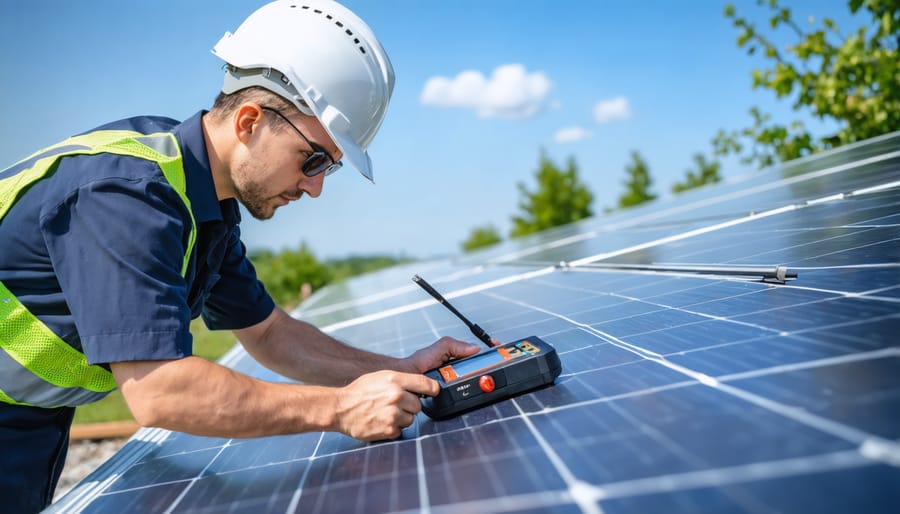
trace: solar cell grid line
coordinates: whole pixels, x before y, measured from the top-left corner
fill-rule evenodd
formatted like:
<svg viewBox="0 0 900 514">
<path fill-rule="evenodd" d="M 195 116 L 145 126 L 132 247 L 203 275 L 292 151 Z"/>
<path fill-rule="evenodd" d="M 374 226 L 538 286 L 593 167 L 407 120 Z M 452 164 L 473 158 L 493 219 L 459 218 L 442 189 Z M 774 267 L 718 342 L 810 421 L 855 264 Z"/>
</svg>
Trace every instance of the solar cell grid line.
<svg viewBox="0 0 900 514">
<path fill-rule="evenodd" d="M 897 279 L 900 274 L 900 263 L 888 262 L 880 263 L 851 264 L 824 266 L 802 266 L 795 268 L 804 273 L 810 273 L 817 279 L 810 282 L 818 284 L 825 278 L 829 276 L 840 276 L 846 272 L 863 273 L 869 277 L 876 277 L 875 281 L 858 284 L 854 281 L 842 280 L 840 290 L 848 295 L 859 294 L 871 294 L 888 291 L 898 286 Z M 875 285 L 864 290 L 860 286 L 865 287 Z M 824 287 L 833 287 L 828 283 Z M 792 287 L 804 287 L 795 285 Z"/>
<path fill-rule="evenodd" d="M 582 257 L 568 262 L 569 266 L 574 267 L 604 260 L 621 255 L 693 237 L 711 232 L 761 219 L 766 217 L 778 215 L 796 209 L 794 205 L 786 206 L 723 222 L 660 238 L 655 240 L 643 242 L 635 245 L 589 256 Z"/>
<path fill-rule="evenodd" d="M 779 335 L 775 337 L 767 336 L 749 339 L 723 342 L 690 349 L 664 353 L 665 358 L 691 368 L 716 377 L 729 374 L 755 371 L 773 366 L 809 362 L 885 349 L 890 342 L 848 338 L 843 334 L 835 335 L 819 330 L 806 335 L 802 334 Z M 900 317 L 893 317 L 899 325 Z"/>
<path fill-rule="evenodd" d="M 866 352 L 862 352 L 841 356 L 789 364 L 781 364 L 767 368 L 716 376 L 717 381 L 725 382 L 762 376 L 789 371 L 801 370 L 850 362 L 861 361 L 886 357 L 900 357 L 900 348 L 892 347 Z"/>
<path fill-rule="evenodd" d="M 591 295 L 595 298 L 599 295 L 608 296 L 613 292 L 634 294 L 646 298 L 668 297 L 674 301 L 669 305 L 693 303 L 724 298 L 732 299 L 765 290 L 783 287 L 783 286 L 745 278 L 687 274 L 676 272 L 653 272 L 637 270 L 633 271 L 597 269 L 586 267 L 566 268 L 551 281 L 536 278 L 530 282 L 556 290 L 561 290 L 570 295 L 574 294 Z M 619 287 L 611 281 L 616 277 L 630 277 L 636 279 L 625 287 Z M 603 281 L 604 285 L 602 289 L 592 286 L 590 281 L 594 278 Z"/>
<path fill-rule="evenodd" d="M 876 163 L 888 162 L 900 157 L 900 150 L 868 157 L 848 163 L 843 163 L 827 168 L 800 175 L 761 184 L 751 188 L 741 189 L 728 194 L 718 195 L 705 199 L 693 202 L 688 202 L 667 208 L 652 204 L 649 208 L 639 209 L 635 216 L 627 219 L 619 224 L 608 227 L 608 231 L 614 231 L 637 225 L 658 219 L 666 219 L 683 212 L 689 212 L 709 206 L 781 188 L 806 181 L 844 172 L 848 170 Z M 518 260 L 550 248 L 555 248 L 561 245 L 559 241 L 554 241 L 494 258 L 490 262 L 499 263 Z M 596 237 L 599 233 L 591 231 L 571 236 L 565 240 L 565 245 Z M 864 192 L 869 190 L 860 190 Z"/>
<path fill-rule="evenodd" d="M 599 514 L 603 512 L 598 503 L 591 493 L 594 486 L 576 478 L 565 462 L 551 446 L 540 432 L 534 425 L 529 417 L 522 410 L 515 399 L 511 401 L 516 407 L 531 432 L 540 445 L 543 451 L 548 457 L 556 470 L 565 482 L 568 492 L 572 499 L 585 514 Z"/>
<path fill-rule="evenodd" d="M 302 304 L 294 311 L 297 316 L 303 317 L 322 316 L 326 314 L 334 314 L 339 315 L 344 311 L 354 313 L 354 315 L 366 314 L 383 310 L 387 307 L 402 306 L 407 305 L 423 298 L 420 289 L 414 285 L 397 286 L 353 299 L 313 308 L 305 308 Z M 476 266 L 447 275 L 439 275 L 434 282 L 441 283 L 452 280 L 458 287 L 466 285 L 479 284 L 496 279 L 502 279 L 511 275 L 515 274 L 515 270 L 510 268 Z"/>
<path fill-rule="evenodd" d="M 844 438 L 860 438 L 861 448 L 872 445 L 880 448 L 883 454 L 880 458 L 890 462 L 897 462 L 897 452 L 896 445 L 887 440 L 872 436 L 837 423 L 833 423 L 829 420 L 820 418 L 816 421 L 814 419 L 812 425 L 820 425 L 815 428 L 817 428 L 832 432 L 836 434 L 843 432 Z M 769 402 L 768 408 L 776 412 L 784 412 L 784 407 L 774 402 Z M 750 400 L 765 407 L 766 400 L 760 397 L 756 396 Z M 739 391 L 743 398 L 743 391 Z M 800 417 L 803 417 L 802 412 Z"/>
<path fill-rule="evenodd" d="M 688 246 L 681 246 L 677 251 L 672 247 L 661 248 L 666 252 L 666 261 L 677 260 L 696 263 L 703 259 L 713 257 L 717 265 L 724 266 L 730 264 L 740 265 L 746 263 L 770 262 L 774 260 L 785 262 L 788 269 L 796 272 L 805 260 L 845 256 L 853 252 L 889 244 L 895 244 L 897 240 L 875 230 L 853 230 L 814 241 L 810 241 L 779 245 L 779 241 L 789 241 L 793 239 L 793 234 L 783 232 L 775 233 L 769 231 L 756 233 L 732 234 L 719 234 L 715 240 L 705 239 L 699 240 Z M 853 246 L 839 247 L 831 251 L 817 252 L 815 256 L 799 260 L 797 254 L 829 242 L 839 244 L 844 240 L 859 239 L 871 234 L 873 240 Z M 749 239 L 766 240 L 756 252 L 749 252 L 741 246 Z M 817 232 L 834 232 L 839 228 L 817 230 Z M 713 251 L 709 245 L 712 241 L 716 245 Z M 632 261 L 635 256 L 627 256 Z M 804 237 L 811 233 L 808 230 Z"/>
<path fill-rule="evenodd" d="M 669 478 L 673 473 L 662 470 L 649 476 L 653 479 L 648 481 L 648 488 L 657 492 L 664 491 L 668 491 L 673 487 Z M 552 412 L 553 417 L 542 414 L 536 415 L 549 422 L 559 418 L 564 411 L 559 409 Z M 607 484 L 616 482 L 616 480 L 599 480 L 600 484 L 598 488 L 604 491 Z M 707 466 L 714 470 L 712 477 L 719 473 L 720 466 Z M 620 461 L 626 457 L 616 456 L 609 456 L 614 461 Z M 563 408 L 566 411 L 576 410 L 571 406 L 567 406 Z M 557 423 L 557 426 L 571 426 L 571 423 L 563 424 Z M 745 461 L 739 459 L 738 462 L 743 465 Z M 576 444 L 577 440 L 571 440 L 571 444 Z M 694 384 L 694 390 L 701 386 Z M 623 448 L 622 444 L 617 444 L 618 448 Z M 855 451 L 856 455 L 860 455 L 859 451 Z M 762 478 L 757 475 L 756 479 Z M 637 460 L 629 458 L 627 460 Z M 763 463 L 768 462 L 763 459 Z M 692 486 L 697 486 L 697 484 L 692 484 Z"/>
<path fill-rule="evenodd" d="M 530 496 L 530 492 L 544 487 L 549 490 L 565 491 L 564 482 L 553 472 L 552 465 L 518 413 L 510 411 L 510 415 L 495 422 L 469 427 L 462 427 L 429 435 L 422 439 L 423 453 L 429 459 L 425 463 L 431 487 L 431 510 L 435 512 L 446 510 L 447 505 L 458 510 L 460 505 L 468 505 L 478 512 L 483 512 L 485 507 L 474 507 L 484 502 L 491 503 L 495 497 L 504 497 L 505 509 L 510 511 L 523 495 Z M 503 480 L 489 482 L 492 489 L 484 489 L 485 475 L 493 475 Z M 488 447 L 476 451 L 471 445 L 458 443 L 465 441 L 481 445 L 481 440 L 487 441 Z M 567 497 L 555 494 L 545 499 L 552 505 Z"/>
<path fill-rule="evenodd" d="M 862 264 L 861 267 L 870 266 L 868 267 L 879 266 L 889 267 L 894 265 L 894 263 L 887 262 L 887 263 Z M 835 252 L 819 254 L 813 254 L 812 258 L 820 257 L 829 255 L 832 253 L 839 253 L 843 251 L 848 251 L 848 249 L 853 249 L 853 247 L 849 247 L 842 250 L 839 250 Z M 896 247 L 900 248 L 900 245 L 895 245 L 899 238 L 891 238 L 886 240 L 879 240 L 878 243 L 892 243 Z M 808 266 L 804 267 L 802 266 L 798 269 L 829 269 L 829 267 L 821 266 L 816 267 Z M 799 268 L 791 264 L 790 269 L 797 269 Z M 834 236 L 838 238 L 842 236 Z M 836 270 L 840 268 L 832 268 Z"/>
<path fill-rule="evenodd" d="M 73 509 L 78 511 L 88 505 L 94 497 L 104 491 L 126 470 L 139 460 L 152 451 L 153 445 L 164 440 L 169 432 L 158 428 L 141 428 L 132 438 L 116 455 L 116 459 L 111 459 L 100 466 L 92 475 L 98 475 L 105 478 L 96 482 L 88 482 L 84 481 L 80 484 L 75 486 L 67 495 L 73 504 Z"/>
<path fill-rule="evenodd" d="M 458 462 L 458 459 L 453 459 L 452 462 Z M 380 448 L 384 446 L 379 446 L 376 448 Z M 479 459 L 478 459 L 479 462 L 483 460 Z M 492 426 L 496 426 L 498 425 L 494 425 Z"/>
<path fill-rule="evenodd" d="M 881 229 L 861 229 L 835 236 L 820 239 L 816 241 L 811 241 L 800 244 L 778 248 L 754 254 L 753 257 L 765 259 L 767 255 L 789 253 L 798 248 L 806 247 L 831 246 L 833 250 L 817 253 L 809 258 L 822 259 L 835 255 L 845 254 L 859 250 L 882 245 L 888 245 L 900 241 L 900 237 L 891 237 L 890 231 Z M 855 245 L 842 245 L 840 239 L 856 239 L 861 240 Z M 830 230 L 839 229 L 835 227 Z"/>
<path fill-rule="evenodd" d="M 777 333 L 777 331 L 762 325 L 755 323 L 736 320 L 731 320 L 724 317 L 701 312 L 692 311 L 686 308 L 649 301 L 649 299 L 644 299 L 616 293 L 606 292 L 599 293 L 612 298 L 619 298 L 626 301 L 649 305 L 653 307 L 657 307 L 659 311 L 671 310 L 672 311 L 681 312 L 706 318 L 710 320 L 715 320 L 726 321 L 767 332 Z M 730 300 L 752 294 L 759 294 L 769 290 L 769 288 L 752 291 L 742 292 L 734 295 L 718 297 L 712 300 L 707 300 L 711 303 L 717 303 Z M 627 315 L 607 321 L 630 320 L 645 313 L 637 313 L 639 314 Z M 565 287 L 571 289 L 573 288 L 543 281 L 540 284 L 550 287 Z M 510 298 L 493 293 L 489 293 L 499 300 L 510 301 Z M 568 313 L 567 318 L 572 318 L 579 315 L 578 310 Z M 671 325 L 658 330 L 663 330 L 672 329 Z M 648 351 L 650 354 L 659 355 L 654 352 Z M 706 301 L 697 303 L 698 304 L 708 303 Z M 690 324 L 696 323 L 701 321 L 687 323 Z"/>
<path fill-rule="evenodd" d="M 854 328 L 864 323 L 873 321 L 882 322 L 886 325 L 892 320 L 898 320 L 900 315 L 894 314 L 887 314 L 883 315 L 875 316 L 865 320 L 852 319 L 843 322 L 830 324 L 827 328 L 832 330 L 846 327 Z M 793 330 L 790 334 L 795 335 L 801 335 L 810 333 L 821 332 L 823 327 L 814 326 L 806 328 Z M 840 333 L 836 333 L 835 336 L 846 336 L 849 334 Z"/>
<path fill-rule="evenodd" d="M 855 249 L 878 244 L 890 245 L 883 258 L 890 262 L 898 256 L 896 224 L 873 228 L 843 226 L 843 218 L 830 226 L 823 224 L 822 214 L 833 217 L 835 213 L 826 211 L 814 217 L 805 213 L 815 211 L 820 208 L 809 208 L 745 226 L 739 231 L 727 230 L 715 235 L 705 235 L 689 241 L 683 240 L 677 243 L 678 250 L 674 251 L 675 245 L 664 245 L 654 250 L 665 252 L 666 262 L 703 262 L 730 263 L 779 262 L 793 267 L 801 262 L 795 257 L 803 253 L 791 249 L 815 248 L 831 241 L 833 252 L 818 251 L 811 254 L 821 258 L 831 255 L 849 254 Z M 747 254 L 747 239 L 755 239 L 762 250 Z M 627 258 L 640 261 L 638 252 L 613 257 L 612 261 L 617 262 Z M 855 212 L 850 204 L 838 211 L 842 217 Z M 853 246 L 841 245 L 842 241 L 860 239 L 859 243 Z M 805 225 L 807 217 L 815 223 L 812 227 Z M 882 197 L 876 200 L 883 204 L 891 199 Z M 895 200 L 891 208 L 895 213 L 898 209 Z M 735 257 L 729 257 L 729 249 L 734 249 Z M 790 230 L 780 229 L 787 223 Z M 805 223 L 798 228 L 793 227 L 799 223 Z"/>
<path fill-rule="evenodd" d="M 707 462 L 680 445 L 662 431 L 632 416 L 627 410 L 620 407 L 613 402 L 609 404 L 611 408 L 638 428 L 640 432 L 647 434 L 651 439 L 697 469 L 707 469 L 711 467 Z M 745 494 L 726 492 L 726 495 L 734 499 L 743 507 L 750 511 L 763 511 L 767 508 L 754 498 Z M 606 493 L 606 489 L 600 486 L 601 490 Z"/>
<path fill-rule="evenodd" d="M 617 498 L 623 498 L 663 492 L 679 491 L 714 486 L 718 487 L 745 482 L 752 482 L 761 480 L 794 476 L 826 471 L 858 468 L 872 466 L 871 461 L 855 450 L 834 452 L 808 457 L 799 457 L 774 461 L 755 462 L 723 468 L 710 468 L 697 471 L 643 478 L 603 484 L 599 486 L 601 498 L 607 501 Z M 768 511 L 769 507 L 756 510 Z"/>
<path fill-rule="evenodd" d="M 770 289 L 761 289 L 753 293 L 749 293 L 728 297 L 724 297 L 719 300 L 702 302 L 691 305 L 679 307 L 656 302 L 646 299 L 615 293 L 608 293 L 613 297 L 618 297 L 626 300 L 648 304 L 669 311 L 681 312 L 705 318 L 709 320 L 720 320 L 766 331 L 781 332 L 765 325 L 758 321 L 745 321 L 739 320 L 725 314 L 717 314 L 690 308 L 695 306 L 708 305 L 715 308 L 720 302 L 739 298 L 759 301 L 761 296 L 768 296 L 779 295 Z M 804 306 L 810 306 L 839 298 L 839 291 L 832 294 L 812 297 L 790 304 L 791 307 Z M 760 302 L 760 307 L 748 307 L 742 311 L 735 309 L 741 315 L 761 313 L 779 309 L 784 307 L 777 305 L 765 305 Z M 659 329 L 631 334 L 637 335 L 675 327 L 667 326 Z M 809 289 L 795 288 L 800 291 L 810 291 Z M 826 292 L 818 291 L 813 291 L 818 294 Z"/>
<path fill-rule="evenodd" d="M 228 443 L 226 443 L 201 471 L 193 478 L 189 481 L 187 486 L 181 492 L 172 502 L 163 514 L 172 514 L 172 513 L 184 497 L 204 474 L 209 467 L 216 461 L 216 459 L 228 445 Z"/>
<path fill-rule="evenodd" d="M 755 212 L 743 217 L 732 219 L 655 239 L 630 246 L 572 260 L 568 262 L 569 266 L 575 267 L 605 260 L 622 255 L 695 237 L 752 222 L 756 222 L 796 210 L 826 203 L 821 197 L 816 203 L 791 204 L 759 212 Z M 874 189 L 866 193 L 855 192 L 856 196 L 863 194 L 871 194 L 882 189 Z M 843 200 L 829 196 L 827 202 Z"/>
<path fill-rule="evenodd" d="M 616 330 L 622 337 L 633 338 L 655 334 L 664 331 L 671 331 L 684 328 L 697 328 L 702 324 L 712 321 L 718 321 L 737 325 L 754 330 L 755 334 L 768 332 L 772 335 L 780 334 L 780 331 L 758 323 L 754 320 L 747 321 L 732 319 L 726 316 L 709 314 L 693 310 L 686 307 L 670 307 L 663 304 L 628 297 L 624 295 L 614 295 L 627 299 L 659 307 L 664 311 L 679 312 L 707 319 L 696 320 L 688 320 L 679 324 L 665 324 L 659 327 L 653 319 L 642 327 L 628 331 Z M 608 330 L 622 326 L 623 322 L 611 327 L 607 322 L 606 327 L 599 323 L 595 328 L 604 328 Z M 633 320 L 626 319 L 619 320 L 626 323 Z M 729 299 L 724 297 L 723 301 Z"/>
<path fill-rule="evenodd" d="M 427 475 L 425 471 L 422 444 L 422 437 L 416 438 L 416 472 L 418 488 L 419 511 L 423 514 L 430 514 L 431 510 L 430 499 L 428 493 Z"/>
<path fill-rule="evenodd" d="M 843 239 L 858 234 L 885 234 L 885 239 L 890 240 L 890 232 L 884 230 L 893 228 L 898 225 L 869 226 L 861 225 L 845 225 L 841 224 L 825 226 L 817 219 L 817 225 L 798 227 L 773 227 L 772 224 L 758 223 L 744 228 L 739 233 L 745 238 L 775 238 L 786 245 L 779 249 L 784 250 L 811 244 L 829 241 L 835 241 L 839 242 Z M 692 260 L 690 253 L 680 253 L 679 262 L 696 264 L 701 263 L 706 259 Z M 727 242 L 738 247 L 741 242 L 735 237 L 739 232 L 732 231 L 724 234 L 725 237 L 731 237 L 733 241 Z M 788 220 L 781 218 L 774 221 L 784 222 Z M 823 237 L 816 237 L 820 232 Z"/>
<path fill-rule="evenodd" d="M 341 329 L 366 323 L 408 312 L 434 304 L 436 300 L 428 299 L 414 303 L 388 309 L 338 322 L 322 327 L 322 330 L 330 333 Z M 444 295 L 448 300 L 452 300 L 459 296 L 465 295 L 511 283 L 528 279 L 532 277 L 554 272 L 552 267 L 519 273 L 481 284 L 450 292 Z"/>
<path fill-rule="evenodd" d="M 872 439 L 878 440 L 879 444 L 900 456 L 900 444 L 878 438 L 849 426 L 807 413 L 801 412 L 753 394 L 722 383 L 712 377 L 666 360 L 654 353 L 589 326 L 584 327 L 595 332 L 626 350 L 632 351 L 644 358 L 683 374 L 703 384 L 725 392 L 801 422 L 818 429 L 857 444 L 861 445 Z M 565 316 L 507 297 L 506 301 L 519 304 L 525 307 L 569 319 Z"/>
<path fill-rule="evenodd" d="M 309 462 L 303 472 L 291 498 L 287 511 L 290 512 L 294 512 L 300 499 L 300 495 L 303 494 L 303 484 L 306 480 L 306 478 L 312 465 L 311 465 L 319 451 L 319 447 L 322 443 L 322 439 L 326 436 L 324 431 L 319 435 L 319 439 L 316 442 L 316 446 L 313 450 L 312 455 L 309 456 L 308 462 Z"/>
<path fill-rule="evenodd" d="M 897 290 L 899 286 L 888 286 L 857 292 L 840 290 L 826 289 L 813 287 L 794 285 L 786 285 L 785 287 L 798 290 L 830 294 L 839 295 L 849 298 L 867 299 L 872 301 L 891 302 L 898 302 L 900 299 L 890 296 L 880 296 L 880 293 L 886 293 Z"/>
<path fill-rule="evenodd" d="M 806 510 L 811 505 L 827 510 L 891 510 L 899 501 L 890 480 L 900 480 L 900 427 L 891 415 L 900 397 L 900 347 L 889 338 L 900 329 L 897 222 L 900 218 L 895 167 L 878 176 L 897 156 L 856 167 L 834 155 L 790 166 L 828 163 L 829 168 L 789 178 L 774 170 L 751 177 L 753 194 L 728 187 L 633 211 L 640 223 L 614 216 L 615 234 L 603 231 L 603 217 L 528 240 L 545 249 L 530 256 L 560 255 L 569 263 L 612 251 L 609 261 L 703 263 L 789 264 L 801 280 L 778 286 L 737 278 L 657 272 L 603 272 L 582 267 L 561 269 L 551 262 L 509 261 L 502 269 L 469 267 L 479 257 L 439 265 L 455 304 L 494 335 L 509 339 L 532 331 L 556 346 L 564 368 L 556 384 L 443 422 L 419 416 L 400 441 L 367 445 L 336 434 L 314 433 L 315 449 L 289 453 L 280 441 L 205 440 L 159 431 L 150 436 L 160 444 L 115 468 L 119 471 L 80 497 L 78 504 L 100 512 L 128 507 L 174 512 L 256 511 L 319 512 L 332 507 L 345 511 L 406 512 L 538 512 L 751 511 Z M 391 272 L 347 289 L 363 292 L 364 309 L 353 312 L 354 300 L 333 295 L 307 312 L 311 321 L 328 320 L 326 328 L 335 336 L 396 355 L 407 354 L 440 334 L 465 335 L 436 305 L 424 305 L 400 293 L 379 297 L 377 291 L 391 291 L 393 276 Z M 754 220 L 716 227 L 736 216 L 728 204 L 781 211 Z M 278 380 L 247 357 L 234 354 L 226 362 L 266 380 Z M 512 470 L 525 478 L 514 486 L 499 479 Z M 719 207 L 696 213 L 682 207 L 700 202 Z M 833 493 L 833 503 L 817 504 L 823 490 Z M 543 484 L 534 473 L 543 466 L 551 475 Z M 161 469 L 163 482 L 141 473 Z M 346 302 L 341 309 L 330 309 L 330 302 Z M 658 216 L 675 208 L 678 216 Z M 517 245 L 504 244 L 503 256 Z"/>
<path fill-rule="evenodd" d="M 847 231 L 835 228 L 806 232 L 798 237 L 807 241 L 792 244 L 778 245 L 778 241 L 788 241 L 792 239 L 792 234 L 782 233 L 764 235 L 751 233 L 744 235 L 749 239 L 755 239 L 759 236 L 769 238 L 766 242 L 759 244 L 756 251 L 741 253 L 738 234 L 720 234 L 715 238 L 699 240 L 678 248 L 670 247 L 655 250 L 667 254 L 668 259 L 681 258 L 694 260 L 712 258 L 725 263 L 746 263 L 778 261 L 792 269 L 799 266 L 812 265 L 844 264 L 865 259 L 867 255 L 876 254 L 884 255 L 882 262 L 892 262 L 890 254 L 898 249 L 897 240 L 888 229 Z M 811 240 L 818 234 L 828 233 L 841 232 L 840 236 Z M 722 245 L 720 253 L 709 250 L 709 244 Z"/>
<path fill-rule="evenodd" d="M 635 301 L 641 301 L 676 310 L 684 310 L 695 313 L 715 319 L 727 321 L 753 327 L 773 335 L 784 335 L 783 331 L 752 323 L 739 320 L 729 320 L 720 316 L 715 316 L 708 313 L 692 310 L 688 307 L 680 307 L 667 305 L 654 302 L 650 299 L 631 298 Z M 859 324 L 867 320 L 849 320 L 849 321 L 814 327 L 815 330 L 826 330 L 830 327 L 838 327 L 843 326 L 847 323 Z M 666 327 L 656 330 L 652 330 L 648 332 L 635 334 L 628 339 L 651 336 L 655 333 L 662 332 L 671 332 L 673 327 Z M 729 300 L 733 301 L 735 297 L 722 297 L 720 301 L 712 302 L 704 302 L 696 303 L 696 305 L 702 305 L 706 303 L 717 305 L 725 300 Z M 891 317 L 890 311 L 884 315 L 871 318 L 877 320 L 886 319 Z M 687 351 L 695 351 L 702 350 L 703 346 L 698 348 L 691 348 Z M 684 353 L 686 348 L 679 348 L 675 353 Z M 725 344 L 733 344 L 742 341 L 738 340 L 736 341 L 730 341 Z M 896 299 L 888 297 L 888 301 L 896 303 Z M 609 295 L 625 297 L 625 295 L 619 295 L 614 292 Z M 663 352 L 663 354 L 671 355 L 673 352 Z M 746 309 L 746 312 L 753 312 L 753 309 Z M 771 291 L 771 289 L 766 289 L 762 291 Z M 551 284 L 544 284 L 550 287 Z M 777 286 L 783 288 L 787 286 Z M 899 312 L 896 316 L 900 316 Z"/>
<path fill-rule="evenodd" d="M 416 473 L 419 490 L 419 506 L 422 514 L 430 514 L 431 508 L 428 490 L 428 476 L 425 470 L 423 455 L 422 442 L 422 438 L 416 438 Z M 439 337 L 440 335 L 430 317 L 423 308 L 420 312 L 428 324 L 430 330 L 433 337 Z"/>
</svg>

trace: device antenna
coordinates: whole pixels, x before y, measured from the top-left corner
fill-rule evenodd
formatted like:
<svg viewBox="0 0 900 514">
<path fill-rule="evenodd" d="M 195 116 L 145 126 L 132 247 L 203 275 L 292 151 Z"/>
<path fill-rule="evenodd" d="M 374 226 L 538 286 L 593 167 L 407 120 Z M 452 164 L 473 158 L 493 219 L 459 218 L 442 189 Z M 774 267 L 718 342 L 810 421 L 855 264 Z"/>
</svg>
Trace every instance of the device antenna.
<svg viewBox="0 0 900 514">
<path fill-rule="evenodd" d="M 493 339 L 479 326 L 473 323 L 464 316 L 425 280 L 417 274 L 412 277 L 413 281 L 421 287 L 440 303 L 443 305 L 465 323 L 475 336 L 490 348 L 494 347 Z"/>
</svg>

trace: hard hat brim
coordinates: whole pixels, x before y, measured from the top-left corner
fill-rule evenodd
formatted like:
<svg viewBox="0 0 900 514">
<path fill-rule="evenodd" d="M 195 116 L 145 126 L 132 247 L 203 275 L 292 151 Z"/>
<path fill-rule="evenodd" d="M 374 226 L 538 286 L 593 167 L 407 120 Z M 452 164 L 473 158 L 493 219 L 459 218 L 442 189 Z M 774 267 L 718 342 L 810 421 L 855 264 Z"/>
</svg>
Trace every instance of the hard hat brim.
<svg viewBox="0 0 900 514">
<path fill-rule="evenodd" d="M 281 72 L 248 61 L 248 62 L 233 63 L 226 71 L 222 88 L 223 93 L 230 94 L 249 87 L 261 87 L 270 91 L 291 102 L 302 114 L 315 116 L 325 129 L 331 139 L 342 152 L 344 160 L 359 171 L 361 175 L 374 184 L 371 157 L 348 135 L 344 135 L 340 130 L 340 126 L 346 126 L 350 123 L 343 114 L 333 108 L 322 109 L 303 91 L 298 89 L 292 84 L 279 79 Z M 223 41 L 228 37 L 227 33 Z"/>
</svg>

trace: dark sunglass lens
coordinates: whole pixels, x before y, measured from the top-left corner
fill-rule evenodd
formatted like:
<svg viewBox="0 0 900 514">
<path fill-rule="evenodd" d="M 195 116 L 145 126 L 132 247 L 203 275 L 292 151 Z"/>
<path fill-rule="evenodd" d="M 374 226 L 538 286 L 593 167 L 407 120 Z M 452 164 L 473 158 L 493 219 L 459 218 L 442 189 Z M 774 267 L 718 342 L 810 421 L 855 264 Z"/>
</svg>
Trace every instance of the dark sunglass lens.
<svg viewBox="0 0 900 514">
<path fill-rule="evenodd" d="M 311 177 L 315 176 L 325 171 L 329 164 L 330 160 L 323 152 L 313 152 L 304 162 L 302 166 L 302 170 L 305 175 Z"/>
<path fill-rule="evenodd" d="M 331 164 L 326 171 L 326 176 L 330 175 L 335 172 L 339 170 L 342 166 L 342 162 L 338 161 Z"/>
</svg>

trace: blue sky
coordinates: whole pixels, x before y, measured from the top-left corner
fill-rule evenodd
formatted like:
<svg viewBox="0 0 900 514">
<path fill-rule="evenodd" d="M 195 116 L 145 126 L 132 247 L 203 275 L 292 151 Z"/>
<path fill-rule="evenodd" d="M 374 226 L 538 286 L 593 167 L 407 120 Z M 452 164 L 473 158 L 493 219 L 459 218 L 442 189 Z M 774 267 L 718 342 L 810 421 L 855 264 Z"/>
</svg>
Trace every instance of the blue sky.
<svg viewBox="0 0 900 514">
<path fill-rule="evenodd" d="M 796 118 L 787 101 L 776 101 L 770 92 L 751 90 L 751 70 L 764 62 L 736 48 L 737 31 L 723 15 L 723 0 L 617 2 L 609 1 L 417 0 L 349 0 L 342 2 L 367 21 L 390 54 L 398 79 L 385 124 L 370 148 L 377 185 L 373 186 L 349 167 L 328 178 L 321 198 L 307 198 L 278 210 L 274 218 L 263 223 L 244 215 L 243 234 L 248 247 L 280 249 L 306 242 L 321 258 L 376 253 L 424 257 L 454 253 L 473 227 L 491 223 L 507 234 L 519 198 L 518 181 L 532 187 L 541 149 L 560 165 L 574 156 L 583 180 L 595 195 L 594 211 L 616 204 L 631 150 L 639 150 L 648 162 L 657 193 L 666 194 L 671 184 L 683 177 L 695 152 L 709 152 L 711 139 L 720 128 L 737 129 L 750 124 L 748 109 L 756 104 L 784 123 Z M 221 62 L 209 51 L 227 29 L 233 31 L 262 1 L 96 1 L 0 0 L 0 43 L 5 50 L 0 73 L 0 105 L 7 121 L 0 128 L 0 166 L 4 167 L 39 148 L 111 120 L 141 114 L 157 114 L 182 119 L 210 105 L 221 84 Z M 850 17 L 845 1 L 784 1 L 799 19 L 832 17 L 845 32 L 868 20 Z M 768 12 L 751 0 L 734 1 L 739 13 L 764 24 Z M 727 178 L 751 171 L 731 160 L 722 171 Z"/>
</svg>

